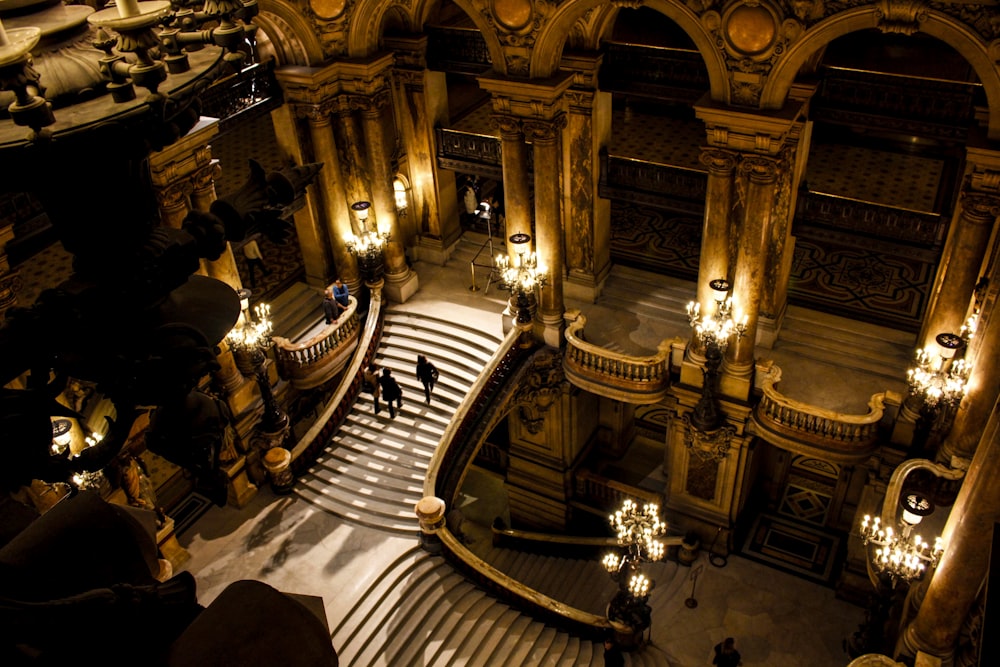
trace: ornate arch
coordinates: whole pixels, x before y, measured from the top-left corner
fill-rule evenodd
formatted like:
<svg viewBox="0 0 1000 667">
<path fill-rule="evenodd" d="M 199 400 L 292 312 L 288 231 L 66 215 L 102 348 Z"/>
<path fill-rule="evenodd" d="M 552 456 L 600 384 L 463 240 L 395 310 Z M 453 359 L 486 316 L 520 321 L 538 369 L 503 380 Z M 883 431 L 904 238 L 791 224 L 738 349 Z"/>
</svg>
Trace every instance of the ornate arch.
<svg viewBox="0 0 1000 667">
<path fill-rule="evenodd" d="M 848 10 L 817 23 L 800 39 L 789 47 L 785 55 L 775 66 L 762 90 L 761 107 L 767 109 L 777 109 L 782 107 L 799 70 L 816 51 L 835 39 L 849 33 L 877 27 L 884 18 L 883 10 L 876 5 Z M 971 65 L 979 77 L 985 91 L 989 108 L 988 135 L 990 139 L 1000 139 L 1000 70 L 991 57 L 991 52 L 1000 50 L 999 43 L 987 44 L 967 25 L 945 14 L 923 7 L 920 13 L 912 16 L 912 25 L 916 30 L 941 40 L 959 52 Z"/>
<path fill-rule="evenodd" d="M 291 65 L 312 66 L 323 62 L 325 56 L 321 42 L 317 38 L 315 29 L 301 9 L 283 0 L 262 0 L 259 14 L 254 20 L 269 37 L 274 47 L 279 66 Z"/>
<path fill-rule="evenodd" d="M 567 36 L 577 21 L 596 8 L 607 4 L 605 0 L 567 0 L 554 11 L 550 19 L 541 28 L 535 43 L 529 70 L 531 78 L 547 78 L 557 72 Z M 642 4 L 663 14 L 675 22 L 692 40 L 704 60 L 708 73 L 712 99 L 726 101 L 729 97 L 728 75 L 724 60 L 711 34 L 705 29 L 700 18 L 685 5 L 667 0 L 645 0 Z M 626 0 L 613 0 L 617 6 L 637 6 L 637 2 Z M 594 25 L 603 26 L 604 22 L 597 21 Z"/>
</svg>

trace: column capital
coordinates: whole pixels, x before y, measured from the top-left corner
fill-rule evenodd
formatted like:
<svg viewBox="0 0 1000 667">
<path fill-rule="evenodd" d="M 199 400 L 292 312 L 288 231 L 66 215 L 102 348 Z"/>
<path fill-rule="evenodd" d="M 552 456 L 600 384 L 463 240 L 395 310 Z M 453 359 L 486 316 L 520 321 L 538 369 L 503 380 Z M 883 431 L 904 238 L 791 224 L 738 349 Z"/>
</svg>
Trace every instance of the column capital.
<svg viewBox="0 0 1000 667">
<path fill-rule="evenodd" d="M 425 82 L 426 70 L 412 67 L 397 67 L 394 71 L 394 77 L 398 83 L 409 89 L 422 89 Z"/>
<path fill-rule="evenodd" d="M 735 169 L 738 159 L 737 153 L 733 151 L 719 148 L 712 146 L 703 146 L 699 158 L 699 162 L 703 165 L 707 167 L 710 173 L 718 175 L 724 175 L 729 174 Z"/>
<path fill-rule="evenodd" d="M 330 115 L 336 110 L 337 104 L 332 101 L 328 100 L 323 102 L 309 105 L 296 105 L 294 108 L 296 116 L 307 119 L 311 125 L 320 126 L 331 123 Z"/>
<path fill-rule="evenodd" d="M 388 107 L 390 103 L 390 92 L 386 89 L 382 89 L 367 95 L 354 94 L 346 96 L 349 109 L 362 111 L 365 116 L 372 117 L 379 117 L 384 109 Z"/>
<path fill-rule="evenodd" d="M 514 116 L 503 114 L 491 114 L 489 120 L 491 127 L 499 131 L 502 139 L 515 140 L 523 140 L 523 128 L 521 119 Z"/>
<path fill-rule="evenodd" d="M 186 179 L 174 183 L 164 188 L 156 190 L 155 194 L 158 205 L 163 208 L 170 208 L 186 206 L 187 200 L 193 190 L 192 183 Z"/>
<path fill-rule="evenodd" d="M 752 182 L 760 184 L 768 184 L 776 181 L 781 168 L 781 160 L 777 158 L 757 155 L 743 155 L 740 160 L 739 165 L 739 170 L 741 174 L 749 177 Z"/>
<path fill-rule="evenodd" d="M 1000 195 L 991 194 L 973 191 L 963 190 L 960 196 L 963 216 L 979 224 L 991 224 L 1000 214 Z"/>
<path fill-rule="evenodd" d="M 555 141 L 558 137 L 561 130 L 565 127 L 567 122 L 565 114 L 560 114 L 550 120 L 532 119 L 523 121 L 525 138 L 535 143 L 550 143 Z"/>
</svg>

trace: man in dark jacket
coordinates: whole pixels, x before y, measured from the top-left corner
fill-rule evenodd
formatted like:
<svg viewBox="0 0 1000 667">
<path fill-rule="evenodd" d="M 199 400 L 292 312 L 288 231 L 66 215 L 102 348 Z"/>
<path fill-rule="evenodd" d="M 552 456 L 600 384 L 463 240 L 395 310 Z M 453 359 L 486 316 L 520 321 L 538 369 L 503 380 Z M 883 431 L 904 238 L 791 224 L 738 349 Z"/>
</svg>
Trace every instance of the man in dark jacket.
<svg viewBox="0 0 1000 667">
<path fill-rule="evenodd" d="M 390 418 L 394 419 L 396 415 L 395 408 L 402 408 L 402 391 L 395 379 L 391 375 L 391 369 L 387 368 L 383 368 L 382 375 L 379 379 L 379 383 L 382 396 L 385 400 L 389 410 Z"/>
</svg>

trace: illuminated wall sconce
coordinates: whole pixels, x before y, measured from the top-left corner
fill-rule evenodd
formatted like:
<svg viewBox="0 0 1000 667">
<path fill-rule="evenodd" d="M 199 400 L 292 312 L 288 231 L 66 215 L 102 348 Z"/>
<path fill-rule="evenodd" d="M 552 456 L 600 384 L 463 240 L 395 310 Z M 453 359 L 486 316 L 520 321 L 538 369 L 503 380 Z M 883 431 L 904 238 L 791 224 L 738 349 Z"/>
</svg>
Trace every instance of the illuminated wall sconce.
<svg viewBox="0 0 1000 667">
<path fill-rule="evenodd" d="M 393 187 L 395 206 L 398 216 L 401 217 L 405 216 L 409 205 L 408 196 L 408 189 L 406 184 L 401 177 L 396 177 L 393 182 Z"/>
</svg>

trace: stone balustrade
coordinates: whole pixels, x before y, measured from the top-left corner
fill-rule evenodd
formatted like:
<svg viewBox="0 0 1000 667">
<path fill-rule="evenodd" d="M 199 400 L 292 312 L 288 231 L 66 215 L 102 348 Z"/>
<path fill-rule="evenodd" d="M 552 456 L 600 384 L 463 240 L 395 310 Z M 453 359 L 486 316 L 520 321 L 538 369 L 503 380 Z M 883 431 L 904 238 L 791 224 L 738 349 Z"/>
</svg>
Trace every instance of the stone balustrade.
<svg viewBox="0 0 1000 667">
<path fill-rule="evenodd" d="M 309 338 L 294 343 L 287 338 L 278 336 L 273 338 L 279 373 L 283 378 L 288 379 L 297 389 L 309 389 L 320 385 L 327 381 L 343 368 L 352 355 L 358 339 L 360 328 L 356 299 L 352 296 L 348 307 L 335 323 L 329 324 Z"/>
<path fill-rule="evenodd" d="M 659 345 L 657 355 L 650 357 L 635 357 L 612 351 L 588 342 L 584 339 L 585 316 L 576 311 L 566 314 L 568 325 L 564 334 L 568 343 L 564 358 L 564 370 L 567 377 L 574 385 L 597 394 L 632 404 L 653 404 L 665 397 L 669 388 L 670 372 L 669 364 L 673 340 L 665 340 Z"/>
<path fill-rule="evenodd" d="M 787 450 L 818 457 L 842 464 L 860 463 L 868 458 L 876 447 L 879 425 L 883 416 L 885 393 L 874 394 L 869 401 L 867 414 L 850 414 L 840 413 L 790 399 L 779 392 L 776 387 L 782 375 L 778 367 L 772 366 L 759 375 L 758 383 L 763 395 L 752 413 L 748 429 L 763 439 Z"/>
</svg>

